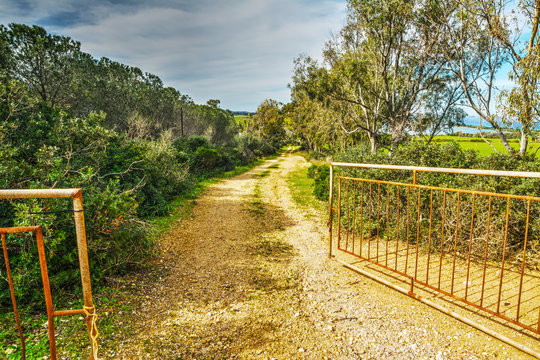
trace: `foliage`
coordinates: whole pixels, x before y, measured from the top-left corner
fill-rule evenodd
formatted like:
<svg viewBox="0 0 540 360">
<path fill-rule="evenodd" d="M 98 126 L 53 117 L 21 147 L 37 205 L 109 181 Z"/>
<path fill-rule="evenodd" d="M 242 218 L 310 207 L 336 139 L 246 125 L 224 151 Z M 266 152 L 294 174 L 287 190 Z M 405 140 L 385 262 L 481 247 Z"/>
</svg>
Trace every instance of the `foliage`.
<svg viewBox="0 0 540 360">
<path fill-rule="evenodd" d="M 368 141 L 372 154 L 382 147 L 393 153 L 414 133 L 424 136 L 429 144 L 437 134 L 462 124 L 465 114 L 462 107 L 467 106 L 495 130 L 507 153 L 521 158 L 526 157 L 529 140 L 538 124 L 538 69 L 539 38 L 538 25 L 540 10 L 538 2 L 532 1 L 511 2 L 496 0 L 464 1 L 448 1 L 443 6 L 437 1 L 349 0 L 346 23 L 340 33 L 328 42 L 323 52 L 324 63 L 320 64 L 305 55 L 296 59 L 291 94 L 292 101 L 287 110 L 291 120 L 290 129 L 311 149 L 319 151 L 329 148 L 329 154 Z M 496 86 L 496 80 L 505 62 L 513 66 L 509 78 L 515 87 L 501 91 Z M 519 134 L 521 144 L 516 152 L 507 141 L 507 127 L 518 124 L 512 131 Z M 530 40 L 525 44 L 523 34 Z"/>
<path fill-rule="evenodd" d="M 259 106 L 256 114 L 253 119 L 254 131 L 259 137 L 271 143 L 274 147 L 279 148 L 282 144 L 285 135 L 284 124 L 284 118 L 281 106 L 282 104 L 272 99 L 265 99 Z"/>
<path fill-rule="evenodd" d="M 498 154 L 494 154 L 487 156 L 480 156 L 476 151 L 463 149 L 458 142 L 453 141 L 442 143 L 433 143 L 428 145 L 420 141 L 412 141 L 391 155 L 383 152 L 372 153 L 365 147 L 354 147 L 336 156 L 336 161 L 354 163 L 390 164 L 397 165 L 457 168 L 521 171 L 531 171 L 538 172 L 540 168 L 540 159 L 536 158 L 517 159 Z M 538 179 L 515 178 L 503 181 L 496 177 L 474 176 L 467 176 L 439 173 L 418 174 L 418 182 L 427 185 L 469 189 L 473 190 L 492 191 L 514 194 L 531 195 L 536 196 L 540 195 L 540 183 Z M 357 177 L 365 177 L 388 181 L 412 182 L 412 173 L 407 171 L 396 171 L 372 169 L 352 169 L 344 171 L 345 174 Z"/>
<path fill-rule="evenodd" d="M 235 138 L 235 146 L 242 155 L 243 156 L 249 159 L 256 157 L 261 157 L 266 156 L 274 154 L 278 149 L 262 139 L 255 137 L 251 135 L 241 135 Z"/>
<path fill-rule="evenodd" d="M 511 200 L 509 211 L 506 199 L 495 196 L 487 196 L 485 192 L 534 196 L 540 196 L 540 180 L 531 178 L 518 178 L 476 175 L 418 172 L 415 183 L 439 188 L 460 189 L 478 191 L 484 194 L 474 194 L 463 192 L 458 196 L 452 191 L 447 192 L 417 188 L 410 188 L 399 193 L 396 186 L 378 186 L 373 182 L 377 199 L 391 199 L 394 204 L 408 204 L 408 195 L 417 194 L 418 198 L 416 209 L 421 209 L 421 214 L 430 214 L 431 210 L 439 214 L 429 219 L 429 224 L 424 221 L 419 223 L 419 233 L 428 233 L 430 227 L 437 228 L 444 226 L 449 233 L 454 232 L 462 235 L 456 244 L 458 251 L 468 253 L 470 244 L 468 233 L 472 231 L 479 234 L 484 233 L 490 225 L 489 216 L 493 219 L 491 223 L 490 241 L 502 241 L 505 236 L 505 226 L 508 230 L 507 246 L 507 257 L 516 260 L 522 255 L 527 228 L 525 218 L 530 218 L 528 230 L 530 235 L 540 230 L 539 212 L 540 208 L 533 201 L 529 212 L 526 200 Z M 414 141 L 390 156 L 381 152 L 373 154 L 365 147 L 351 149 L 337 157 L 338 161 L 347 162 L 456 168 L 490 169 L 510 171 L 529 171 L 538 172 L 540 168 L 540 159 L 519 159 L 498 154 L 480 157 L 476 151 L 463 150 L 457 142 L 427 145 L 420 141 Z M 349 168 L 335 167 L 336 176 L 348 176 L 360 178 L 411 184 L 414 176 L 412 171 L 360 168 Z M 537 241 L 533 240 L 527 242 L 527 266 L 538 266 L 540 255 Z M 479 238 L 471 235 L 473 256 L 484 257 L 485 246 Z M 458 211 L 463 214 L 471 213 L 471 206 L 476 202 L 476 210 L 473 224 L 470 215 L 461 217 L 459 222 L 444 222 L 444 216 L 448 219 L 456 219 Z M 500 261 L 502 256 L 502 247 L 495 246 L 489 249 L 489 259 Z M 375 212 L 366 217 L 386 219 L 390 210 L 384 210 L 380 216 Z M 360 197 L 371 199 L 371 183 L 364 183 L 370 190 Z M 512 213 L 506 226 L 504 221 L 507 210 Z M 421 215 L 412 207 L 416 214 L 412 214 L 411 219 Z M 457 209 L 455 204 L 460 201 L 461 208 Z M 445 200 L 454 205 L 445 206 Z M 440 214 L 441 209 L 446 209 L 444 215 Z M 397 201 L 394 196 L 400 196 L 401 201 Z M 383 232 L 386 227 L 380 226 Z M 427 242 L 420 245 L 427 246 Z"/>
<path fill-rule="evenodd" d="M 210 100 L 207 105 L 198 105 L 174 89 L 164 87 L 159 77 L 105 58 L 98 60 L 80 50 L 80 44 L 67 37 L 49 34 L 41 27 L 12 24 L 0 27 L 0 180 L 0 188 L 82 188 L 83 192 L 89 256 L 93 285 L 103 285 L 110 276 L 122 274 L 145 263 L 152 251 L 154 229 L 150 219 L 169 214 L 174 198 L 182 194 L 191 193 L 198 181 L 249 163 L 257 157 L 274 153 L 276 149 L 263 140 L 252 136 L 237 137 L 237 126 L 230 111 L 218 108 L 219 100 Z M 64 294 L 57 301 L 68 301 L 81 282 L 76 267 L 78 257 L 70 203 L 57 199 L 0 201 L 0 226 L 37 224 L 43 227 L 50 280 L 55 294 Z M 23 305 L 41 309 L 42 292 L 35 240 L 28 234 L 8 236 L 8 248 L 15 281 L 17 300 Z M 0 308 L 5 309 L 10 301 L 7 287 L 1 286 Z"/>
<path fill-rule="evenodd" d="M 319 200 L 324 201 L 328 200 L 329 196 L 329 183 L 330 169 L 328 165 L 324 164 L 318 166 L 314 164 L 308 168 L 307 176 L 314 179 L 313 187 L 314 185 L 313 193 L 315 197 Z"/>
</svg>

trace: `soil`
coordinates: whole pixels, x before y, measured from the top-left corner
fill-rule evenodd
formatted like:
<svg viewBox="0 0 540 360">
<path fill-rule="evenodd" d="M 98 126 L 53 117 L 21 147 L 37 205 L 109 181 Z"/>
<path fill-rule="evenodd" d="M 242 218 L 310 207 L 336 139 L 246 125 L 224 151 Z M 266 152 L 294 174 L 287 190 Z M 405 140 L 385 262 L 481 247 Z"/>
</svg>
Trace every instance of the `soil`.
<svg viewBox="0 0 540 360">
<path fill-rule="evenodd" d="M 292 199 L 286 178 L 292 170 L 309 165 L 299 155 L 285 154 L 242 175 L 213 184 L 198 199 L 189 219 L 179 221 L 159 240 L 160 256 L 157 264 L 163 271 L 160 277 L 141 277 L 133 282 L 141 301 L 134 304 L 127 326 L 129 335 L 117 338 L 114 348 L 105 348 L 100 351 L 101 358 L 120 359 L 486 359 L 527 359 L 531 357 L 481 332 L 419 302 L 345 268 L 328 257 L 326 218 L 315 210 L 299 208 Z M 510 333 L 538 351 L 538 338 L 504 327 L 503 332 Z"/>
</svg>

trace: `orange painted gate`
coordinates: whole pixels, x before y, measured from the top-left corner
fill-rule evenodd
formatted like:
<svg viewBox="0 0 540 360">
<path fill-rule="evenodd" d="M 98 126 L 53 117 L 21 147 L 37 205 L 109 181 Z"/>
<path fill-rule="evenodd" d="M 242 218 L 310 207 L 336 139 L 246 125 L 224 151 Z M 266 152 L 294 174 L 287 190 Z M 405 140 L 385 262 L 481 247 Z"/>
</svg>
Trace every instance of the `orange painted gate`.
<svg viewBox="0 0 540 360">
<path fill-rule="evenodd" d="M 74 315 L 85 315 L 88 332 L 90 340 L 91 351 L 89 355 L 89 360 L 97 360 L 98 345 L 97 340 L 98 332 L 96 322 L 97 317 L 93 304 L 86 241 L 82 196 L 82 189 L 33 189 L 31 190 L 0 190 L 0 199 L 47 198 L 71 198 L 73 202 L 73 208 L 80 270 L 84 304 L 83 309 L 55 310 L 50 289 L 42 231 L 40 226 L 0 228 L 0 234 L 12 301 L 22 348 L 22 359 L 25 360 L 25 343 L 17 308 L 7 248 L 7 235 L 16 233 L 33 232 L 36 238 L 48 320 L 49 339 L 51 360 L 56 360 L 56 348 L 54 319 L 59 316 Z"/>
<path fill-rule="evenodd" d="M 331 163 L 329 256 L 335 251 L 348 254 L 398 274 L 407 284 L 409 296 L 417 297 L 415 287 L 419 285 L 462 302 L 540 335 L 540 274 L 538 261 L 540 254 L 540 197 L 420 185 L 417 180 L 417 174 L 424 173 L 458 174 L 453 176 L 495 176 L 504 181 L 521 177 L 539 179 L 540 173 L 431 168 L 384 165 Z M 411 183 L 370 179 L 346 175 L 358 169 L 370 169 L 383 179 L 382 171 L 395 170 L 412 172 Z M 337 167 L 340 175 L 333 173 Z"/>
</svg>

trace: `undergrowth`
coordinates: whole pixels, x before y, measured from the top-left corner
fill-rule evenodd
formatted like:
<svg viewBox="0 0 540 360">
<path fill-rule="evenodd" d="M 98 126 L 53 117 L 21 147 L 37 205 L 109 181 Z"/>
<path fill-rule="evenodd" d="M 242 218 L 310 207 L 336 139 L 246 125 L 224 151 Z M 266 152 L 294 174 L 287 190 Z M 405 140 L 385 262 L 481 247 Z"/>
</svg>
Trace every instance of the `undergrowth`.
<svg viewBox="0 0 540 360">
<path fill-rule="evenodd" d="M 93 298 L 98 316 L 99 342 L 101 346 L 108 348 L 116 348 L 116 344 L 110 342 L 120 334 L 126 336 L 134 329 L 125 316 L 131 312 L 132 308 L 131 303 L 138 301 L 133 291 L 130 276 L 146 276 L 155 277 L 164 275 L 162 267 L 155 265 L 160 263 L 156 259 L 147 266 L 143 266 L 138 273 L 125 277 L 113 277 L 108 279 L 108 284 L 103 286 L 94 288 Z M 169 203 L 172 210 L 169 215 L 155 217 L 150 220 L 156 238 L 169 230 L 174 223 L 190 217 L 197 198 L 207 187 L 223 179 L 232 177 L 242 174 L 263 163 L 268 159 L 274 159 L 280 154 L 276 154 L 265 158 L 260 158 L 248 164 L 203 180 L 198 183 L 188 191 L 177 196 Z M 57 317 L 55 321 L 58 358 L 76 359 L 88 356 L 90 349 L 84 320 L 82 316 L 71 316 Z M 46 359 L 49 354 L 49 345 L 47 331 L 47 321 L 45 307 L 41 313 L 20 307 L 19 311 L 25 338 L 26 350 L 26 359 Z M 13 313 L 8 311 L 0 315 L 0 359 L 12 360 L 21 359 L 21 346 Z M 53 294 L 53 301 L 55 305 L 61 304 L 72 309 L 83 308 L 82 300 L 70 301 L 66 299 L 62 299 L 61 294 Z M 266 252 L 274 246 L 262 246 L 261 251 Z M 286 251 L 280 245 L 273 250 Z"/>
</svg>

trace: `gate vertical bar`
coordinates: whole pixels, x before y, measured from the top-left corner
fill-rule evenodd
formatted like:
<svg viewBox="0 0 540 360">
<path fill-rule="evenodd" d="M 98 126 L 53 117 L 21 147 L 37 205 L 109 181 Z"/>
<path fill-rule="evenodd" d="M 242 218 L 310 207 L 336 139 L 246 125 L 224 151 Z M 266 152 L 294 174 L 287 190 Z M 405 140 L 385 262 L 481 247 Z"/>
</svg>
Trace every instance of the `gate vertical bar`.
<svg viewBox="0 0 540 360">
<path fill-rule="evenodd" d="M 428 240 L 427 261 L 426 279 L 426 283 L 429 284 L 430 259 L 431 255 L 431 242 L 432 226 L 433 206 L 433 189 L 431 189 L 430 192 L 430 214 L 429 223 Z"/>
<path fill-rule="evenodd" d="M 396 187 L 397 199 L 397 219 L 396 242 L 396 246 L 395 250 L 396 254 L 395 261 L 395 269 L 397 272 L 398 260 L 399 238 L 400 218 L 400 196 L 399 187 Z"/>
<path fill-rule="evenodd" d="M 497 304 L 497 311 L 495 312 L 499 313 L 500 311 L 500 306 L 502 291 L 505 260 L 507 243 L 508 233 L 509 220 L 510 208 L 510 198 L 507 198 L 506 220 L 505 231 L 505 235 L 503 245 L 503 250 L 500 275 L 499 290 Z"/>
<path fill-rule="evenodd" d="M 370 181 L 369 185 L 370 183 L 369 199 L 370 199 L 368 215 L 368 237 L 367 241 L 368 247 L 368 261 L 371 257 L 370 258 L 371 239 L 371 222 L 372 202 L 372 184 Z"/>
<path fill-rule="evenodd" d="M 341 250 L 341 242 L 340 244 L 341 238 L 341 182 L 342 178 L 340 177 L 338 180 L 338 213 L 337 242 L 337 249 Z"/>
<path fill-rule="evenodd" d="M 38 226 L 35 231 L 41 272 L 44 291 L 47 313 L 50 350 L 51 360 L 56 360 L 57 356 L 56 355 L 55 329 L 54 320 L 54 311 L 53 307 L 48 274 L 42 231 L 40 226 Z"/>
<path fill-rule="evenodd" d="M 14 290 L 13 281 L 10 268 L 6 242 L 6 234 L 1 232 L 1 238 L 4 257 L 6 269 L 9 285 L 10 291 L 14 312 L 16 322 L 21 342 L 22 354 L 22 360 L 26 360 L 25 354 L 26 352 L 25 341 L 19 316 L 17 307 L 15 294 Z"/>
<path fill-rule="evenodd" d="M 467 269 L 465 285 L 465 292 L 464 299 L 467 300 L 469 281 L 470 269 L 470 265 L 472 246 L 473 237 L 474 229 L 474 223 L 475 207 L 476 193 L 473 193 L 472 199 L 471 218 L 471 223 L 470 234 L 469 245 L 467 261 Z"/>
<path fill-rule="evenodd" d="M 380 187 L 380 183 L 378 184 L 378 188 L 377 215 L 377 232 L 376 237 L 377 235 L 376 252 L 376 260 L 378 263 L 379 259 L 379 241 L 380 237 L 379 233 L 380 215 L 380 192 L 381 194 Z"/>
<path fill-rule="evenodd" d="M 406 214 L 407 219 L 406 238 L 406 251 L 405 270 L 405 274 L 408 274 L 408 266 L 409 246 L 409 234 L 410 226 L 409 228 L 410 222 L 410 218 L 409 214 L 410 208 L 410 187 L 407 187 L 407 216 Z"/>
<path fill-rule="evenodd" d="M 446 191 L 444 191 L 443 194 L 442 218 L 441 237 L 440 244 L 441 248 L 440 250 L 439 269 L 438 288 L 440 291 L 441 287 L 442 265 L 443 261 L 443 252 L 444 242 L 445 226 L 446 204 Z"/>
<path fill-rule="evenodd" d="M 456 219 L 455 240 L 454 244 L 453 265 L 452 270 L 451 289 L 451 293 L 453 296 L 454 292 L 454 284 L 455 274 L 456 264 L 457 246 L 459 227 L 460 204 L 460 194 L 458 191 L 457 196 L 457 206 Z"/>
<path fill-rule="evenodd" d="M 355 253 L 355 243 L 356 223 L 356 208 L 357 188 L 357 182 L 355 179 L 353 182 L 353 190 L 354 194 L 353 205 L 353 219 L 352 238 L 352 252 Z"/>
<path fill-rule="evenodd" d="M 524 241 L 523 250 L 520 279 L 519 289 L 518 300 L 517 306 L 516 321 L 519 321 L 521 301 L 522 296 L 523 280 L 524 273 L 525 269 L 526 257 L 526 252 L 528 237 L 529 226 L 530 216 L 530 209 L 531 201 L 528 199 L 527 206 L 526 224 L 525 231 L 525 236 Z"/>
<path fill-rule="evenodd" d="M 390 184 L 388 184 L 387 187 L 387 207 L 386 211 L 387 211 L 386 222 L 386 226 L 385 247 L 385 266 L 388 266 L 388 244 L 390 239 L 389 228 L 389 223 L 390 203 Z M 377 224 L 378 228 L 379 224 Z"/>
<path fill-rule="evenodd" d="M 360 238 L 359 253 L 360 257 L 362 256 L 363 240 L 363 217 L 364 211 L 363 213 L 364 205 L 364 181 L 362 181 L 361 184 L 361 203 L 360 222 Z"/>
<path fill-rule="evenodd" d="M 488 206 L 487 231 L 486 236 L 485 250 L 484 259 L 483 269 L 482 286 L 481 291 L 480 306 L 482 307 L 483 303 L 485 286 L 486 272 L 487 262 L 488 250 L 490 233 L 490 229 L 492 202 L 492 198 L 490 195 L 489 199 Z"/>
<path fill-rule="evenodd" d="M 347 229 L 346 236 L 346 243 L 345 248 L 347 251 L 349 247 L 349 243 L 350 223 L 350 206 L 349 202 L 350 198 L 349 191 L 349 186 L 350 180 L 346 180 L 346 194 L 347 198 L 346 202 L 347 210 L 347 218 L 346 231 Z"/>
<path fill-rule="evenodd" d="M 332 259 L 332 236 L 333 214 L 333 166 L 334 165 L 330 164 L 330 168 L 329 189 L 329 220 L 328 224 L 329 232 L 329 250 L 328 257 Z"/>
<path fill-rule="evenodd" d="M 73 197 L 73 203 L 76 232 L 80 271 L 84 304 L 85 309 L 90 312 L 90 315 L 86 314 L 86 323 L 90 339 L 94 339 L 97 334 L 94 334 L 95 330 L 94 308 L 91 289 L 90 274 L 88 259 L 84 218 L 82 192 L 80 189 Z M 97 343 L 91 340 L 91 351 L 89 356 L 89 360 L 95 360 L 95 354 L 97 354 Z"/>
<path fill-rule="evenodd" d="M 421 190 L 422 189 L 418 188 L 418 201 L 417 222 L 417 229 L 416 244 L 415 265 L 415 270 L 414 279 L 417 279 L 418 273 L 418 269 L 419 249 L 420 229 L 421 209 Z"/>
</svg>

